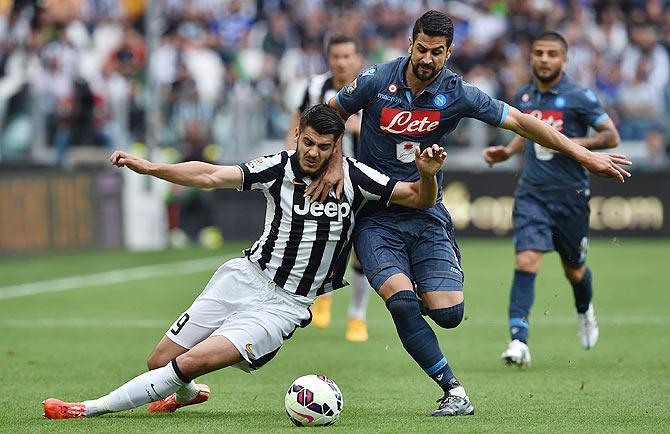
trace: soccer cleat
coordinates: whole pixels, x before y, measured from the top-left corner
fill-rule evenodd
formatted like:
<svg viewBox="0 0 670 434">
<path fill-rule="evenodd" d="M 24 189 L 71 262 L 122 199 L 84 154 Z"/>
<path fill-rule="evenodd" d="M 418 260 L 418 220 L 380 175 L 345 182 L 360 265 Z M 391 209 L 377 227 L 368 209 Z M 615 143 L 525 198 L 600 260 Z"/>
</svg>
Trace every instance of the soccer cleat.
<svg viewBox="0 0 670 434">
<path fill-rule="evenodd" d="M 594 308 L 592 304 L 589 304 L 588 310 L 584 313 L 578 313 L 577 316 L 579 329 L 578 334 L 583 348 L 588 350 L 595 346 L 598 340 L 599 334 L 599 329 L 595 314 Z"/>
<path fill-rule="evenodd" d="M 349 318 L 347 321 L 347 326 L 345 334 L 345 340 L 352 342 L 364 342 L 368 340 L 368 333 L 367 326 L 365 320 L 357 318 Z"/>
<path fill-rule="evenodd" d="M 315 303 L 311 306 L 312 316 L 312 323 L 318 328 L 326 328 L 330 325 L 331 319 L 331 313 L 332 297 L 326 296 L 317 297 Z"/>
<path fill-rule="evenodd" d="M 474 415 L 474 407 L 469 398 L 466 394 L 462 386 L 459 386 L 445 393 L 443 397 L 437 400 L 438 404 L 438 408 L 429 414 L 429 416 L 465 416 Z"/>
<path fill-rule="evenodd" d="M 510 342 L 506 350 L 502 353 L 501 357 L 504 362 L 508 365 L 515 365 L 519 367 L 530 367 L 531 363 L 531 357 L 529 349 L 527 345 L 523 342 L 515 339 Z"/>
<path fill-rule="evenodd" d="M 75 403 L 65 402 L 54 398 L 50 398 L 42 402 L 43 406 L 43 416 L 49 419 L 68 419 L 85 417 L 85 406 L 81 403 Z"/>
<path fill-rule="evenodd" d="M 186 406 L 203 403 L 209 399 L 211 392 L 209 386 L 202 384 L 197 384 L 199 391 L 197 396 L 191 401 L 184 403 L 178 402 L 174 393 L 166 398 L 152 403 L 148 407 L 147 413 L 169 413 L 174 412 L 179 408 Z"/>
</svg>

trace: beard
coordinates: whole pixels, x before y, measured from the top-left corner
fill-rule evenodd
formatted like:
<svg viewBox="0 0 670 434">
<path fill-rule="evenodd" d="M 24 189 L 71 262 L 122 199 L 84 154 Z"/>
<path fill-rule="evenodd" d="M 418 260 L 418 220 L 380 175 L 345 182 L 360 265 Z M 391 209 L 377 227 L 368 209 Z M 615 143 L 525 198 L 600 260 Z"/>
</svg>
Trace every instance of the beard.
<svg viewBox="0 0 670 434">
<path fill-rule="evenodd" d="M 552 71 L 549 75 L 545 76 L 541 76 L 537 69 L 533 67 L 533 74 L 535 78 L 544 83 L 549 83 L 554 81 L 560 75 L 562 71 L 560 68 L 555 71 Z"/>
<path fill-rule="evenodd" d="M 419 64 L 415 64 L 410 57 L 410 61 L 413 73 L 415 77 L 422 81 L 429 81 L 433 79 L 440 72 L 442 68 L 438 69 L 435 65 L 431 66 L 423 65 L 420 66 L 426 66 L 429 68 L 431 68 L 430 71 L 423 69 L 423 70 L 419 68 Z"/>
</svg>

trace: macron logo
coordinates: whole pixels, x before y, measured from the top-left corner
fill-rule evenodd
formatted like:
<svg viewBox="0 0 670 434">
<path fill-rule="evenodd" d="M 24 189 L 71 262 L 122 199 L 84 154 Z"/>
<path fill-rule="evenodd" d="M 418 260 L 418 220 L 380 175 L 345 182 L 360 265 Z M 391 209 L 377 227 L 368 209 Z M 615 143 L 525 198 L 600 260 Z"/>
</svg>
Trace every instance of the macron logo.
<svg viewBox="0 0 670 434">
<path fill-rule="evenodd" d="M 440 123 L 440 111 L 428 110 L 404 111 L 385 107 L 382 110 L 380 121 L 380 129 L 391 134 L 398 134 L 419 135 L 426 134 L 437 129 Z"/>
<path fill-rule="evenodd" d="M 296 214 L 301 216 L 305 216 L 309 215 L 316 218 L 324 216 L 330 219 L 335 218 L 339 221 L 349 216 L 351 212 L 351 206 L 345 202 L 340 203 L 328 202 L 325 205 L 317 201 L 310 204 L 307 196 L 303 205 L 304 206 L 294 205 L 293 209 Z"/>
</svg>

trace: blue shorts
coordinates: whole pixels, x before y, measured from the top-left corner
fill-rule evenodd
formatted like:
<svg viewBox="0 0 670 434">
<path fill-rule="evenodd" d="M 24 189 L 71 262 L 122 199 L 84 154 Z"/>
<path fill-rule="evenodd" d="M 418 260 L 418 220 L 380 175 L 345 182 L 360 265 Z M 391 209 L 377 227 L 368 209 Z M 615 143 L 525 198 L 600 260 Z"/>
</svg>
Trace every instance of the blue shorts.
<svg viewBox="0 0 670 434">
<path fill-rule="evenodd" d="M 519 187 L 516 192 L 513 213 L 514 241 L 516 252 L 531 250 L 545 252 L 556 250 L 565 264 L 573 268 L 577 268 L 585 263 L 587 254 L 590 210 L 588 202 L 589 198 L 588 191 L 573 190 L 552 192 L 540 191 Z"/>
<path fill-rule="evenodd" d="M 378 291 L 384 282 L 394 274 L 402 273 L 414 282 L 418 293 L 437 291 L 463 291 L 463 274 L 460 263 L 460 253 L 451 224 L 441 222 L 428 215 L 414 212 L 397 215 L 375 215 L 356 222 L 354 237 L 354 246 L 365 274 L 372 287 Z"/>
</svg>

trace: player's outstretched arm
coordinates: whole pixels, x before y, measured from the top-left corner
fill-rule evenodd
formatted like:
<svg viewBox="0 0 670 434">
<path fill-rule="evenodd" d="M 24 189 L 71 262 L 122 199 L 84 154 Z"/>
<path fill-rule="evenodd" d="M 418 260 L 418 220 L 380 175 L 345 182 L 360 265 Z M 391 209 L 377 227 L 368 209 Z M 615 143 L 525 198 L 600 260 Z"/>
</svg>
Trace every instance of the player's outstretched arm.
<svg viewBox="0 0 670 434">
<path fill-rule="evenodd" d="M 243 180 L 243 174 L 238 166 L 220 166 L 202 162 L 194 161 L 175 164 L 158 164 L 122 151 L 115 151 L 110 158 L 112 165 L 119 167 L 126 167 L 137 173 L 149 175 L 184 186 L 200 188 L 241 188 Z"/>
<path fill-rule="evenodd" d="M 496 163 L 505 161 L 515 154 L 519 153 L 524 149 L 525 143 L 525 139 L 517 134 L 506 146 L 502 146 L 498 145 L 485 148 L 482 152 L 483 158 L 490 168 Z"/>
<path fill-rule="evenodd" d="M 622 166 L 633 164 L 626 159 L 625 155 L 615 154 L 594 153 L 585 148 L 573 142 L 565 136 L 544 122 L 530 115 L 522 113 L 511 106 L 509 112 L 501 126 L 541 145 L 565 154 L 579 162 L 589 171 L 599 176 L 615 178 L 624 183 L 624 177 L 631 176 Z"/>
<path fill-rule="evenodd" d="M 434 145 L 421 151 L 418 145 L 415 149 L 415 160 L 420 176 L 419 180 L 411 183 L 407 182 L 399 182 L 395 188 L 391 197 L 391 203 L 408 207 L 425 209 L 434 206 L 438 195 L 438 189 L 437 180 L 435 175 L 440 171 L 446 158 L 446 154 L 443 147 L 434 144 Z"/>
</svg>

